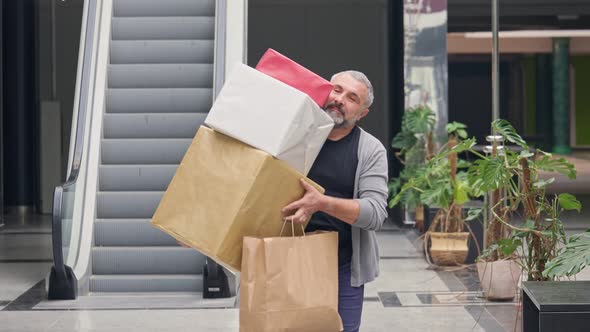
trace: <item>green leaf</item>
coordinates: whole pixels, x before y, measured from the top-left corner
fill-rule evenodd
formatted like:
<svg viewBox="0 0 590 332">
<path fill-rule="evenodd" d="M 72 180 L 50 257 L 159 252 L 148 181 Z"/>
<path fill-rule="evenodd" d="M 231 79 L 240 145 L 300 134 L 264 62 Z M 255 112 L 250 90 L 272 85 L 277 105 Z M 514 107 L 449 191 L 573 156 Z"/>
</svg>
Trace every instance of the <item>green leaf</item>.
<svg viewBox="0 0 590 332">
<path fill-rule="evenodd" d="M 555 178 L 548 178 L 550 179 L 542 180 L 542 179 L 537 181 L 532 184 L 533 188 L 538 189 L 544 188 L 555 181 Z"/>
<path fill-rule="evenodd" d="M 433 160 L 431 161 L 437 162 L 443 159 L 446 159 L 452 153 L 459 153 L 457 154 L 467 151 L 472 151 L 472 147 L 476 144 L 476 139 L 474 138 L 469 138 L 471 139 L 466 139 L 460 142 L 460 143 L 449 149 L 449 148 L 444 149 L 431 159 Z"/>
<path fill-rule="evenodd" d="M 389 203 L 387 203 L 387 207 L 390 207 L 388 208 L 393 209 L 395 206 L 399 204 L 399 198 L 396 196 L 393 197 L 393 198 L 389 200 Z"/>
<path fill-rule="evenodd" d="M 495 252 L 498 250 L 498 245 L 494 243 L 494 244 L 489 245 L 486 249 L 483 250 L 476 260 L 478 261 L 482 261 L 488 258 Z"/>
<path fill-rule="evenodd" d="M 581 210 L 581 205 L 580 201 L 577 200 L 575 196 L 568 193 L 563 193 L 558 195 L 559 204 L 563 209 L 568 210 L 577 210 L 579 214 Z"/>
<path fill-rule="evenodd" d="M 458 159 L 457 162 L 457 169 L 461 169 L 468 168 L 472 165 L 471 164 L 469 161 L 462 159 Z"/>
<path fill-rule="evenodd" d="M 461 205 L 469 201 L 469 194 L 471 190 L 470 189 L 469 182 L 458 179 L 455 181 L 454 190 L 454 197 L 455 203 Z"/>
<path fill-rule="evenodd" d="M 502 253 L 505 256 L 511 256 L 515 251 L 518 247 L 522 245 L 522 241 L 519 239 L 508 238 L 506 239 L 502 239 L 497 242 L 498 248 Z"/>
<path fill-rule="evenodd" d="M 448 134 L 452 134 L 459 130 L 460 129 L 465 129 L 468 127 L 464 124 L 459 122 L 454 121 L 452 122 L 447 124 L 446 127 L 445 127 Z"/>
<path fill-rule="evenodd" d="M 458 154 L 466 151 L 470 151 L 472 148 L 476 143 L 476 139 L 475 138 L 471 138 L 460 142 L 460 143 L 449 149 L 449 153 L 456 153 Z"/>
<path fill-rule="evenodd" d="M 490 159 L 482 159 L 476 160 L 468 170 L 469 181 L 474 191 L 481 193 L 496 189 L 508 187 L 513 174 L 509 168 L 507 168 L 503 160 L 499 158 L 494 158 Z"/>
<path fill-rule="evenodd" d="M 543 276 L 554 278 L 567 276 L 568 277 L 574 276 L 590 264 L 590 230 L 587 230 L 586 232 L 574 235 L 569 239 L 564 251 L 554 258 L 548 261 L 543 272 Z"/>
<path fill-rule="evenodd" d="M 519 155 L 520 158 L 529 158 L 535 155 L 531 152 L 527 150 L 522 150 Z"/>
<path fill-rule="evenodd" d="M 403 186 L 393 197 L 389 202 L 388 206 L 390 207 L 388 208 L 392 208 L 394 207 L 400 203 L 404 197 L 405 192 L 409 189 L 405 186 Z"/>
<path fill-rule="evenodd" d="M 392 199 L 389 200 L 388 207 L 391 208 L 395 207 L 396 206 L 399 204 L 403 196 L 404 191 L 403 190 L 401 191 L 395 195 Z"/>
<path fill-rule="evenodd" d="M 464 129 L 461 129 L 457 130 L 457 136 L 458 136 L 462 139 L 466 139 L 468 136 L 467 131 L 463 130 Z"/>
<path fill-rule="evenodd" d="M 552 155 L 552 153 L 547 152 L 540 149 L 535 150 L 539 153 L 544 155 L 547 156 L 551 157 Z"/>
<path fill-rule="evenodd" d="M 406 150 L 405 154 L 405 158 L 406 166 L 410 166 L 421 165 L 425 163 L 426 159 L 426 143 L 423 137 L 421 137 L 416 140 L 416 143 L 410 148 Z"/>
<path fill-rule="evenodd" d="M 388 184 L 388 188 L 390 196 L 393 196 L 397 194 L 401 188 L 401 179 L 399 178 L 394 178 L 393 180 L 392 178 Z"/>
<path fill-rule="evenodd" d="M 551 155 L 545 155 L 540 159 L 534 161 L 534 164 L 538 169 L 549 172 L 556 172 L 568 177 L 570 179 L 575 179 L 577 174 L 577 173 L 573 164 L 569 162 L 564 158 L 552 158 Z"/>
<path fill-rule="evenodd" d="M 427 133 L 432 131 L 434 127 L 436 118 L 435 113 L 428 107 L 423 105 L 417 107 L 406 110 L 404 113 L 402 121 L 402 128 L 413 133 L 427 134 Z"/>
<path fill-rule="evenodd" d="M 527 231 L 520 230 L 516 231 L 514 231 L 513 236 L 513 237 L 518 238 L 523 238 L 530 234 L 530 230 L 531 231 L 535 229 L 535 223 L 532 219 L 527 219 L 523 224 L 518 227 Z"/>
<path fill-rule="evenodd" d="M 533 230 L 535 228 L 535 224 L 534 220 L 528 219 L 520 226 L 520 228 Z"/>
<path fill-rule="evenodd" d="M 389 200 L 388 205 L 388 206 L 390 209 L 394 207 L 398 204 L 399 204 L 399 199 L 396 195 L 395 197 Z"/>
<path fill-rule="evenodd" d="M 417 138 L 416 138 L 414 133 L 408 132 L 404 132 L 402 131 L 397 134 L 393 139 L 391 145 L 394 148 L 405 150 L 409 149 L 415 145 L 417 141 Z"/>
<path fill-rule="evenodd" d="M 434 206 L 439 206 L 442 208 L 448 208 L 453 197 L 451 185 L 447 183 L 447 184 L 438 185 L 430 187 L 424 190 L 420 196 L 421 201 L 427 205 Z"/>
<path fill-rule="evenodd" d="M 501 135 L 508 141 L 518 145 L 524 148 L 524 149 L 528 149 L 528 145 L 520 135 L 516 131 L 512 125 L 507 121 L 503 119 L 498 119 L 494 121 L 493 120 L 492 125 L 493 129 Z"/>
<path fill-rule="evenodd" d="M 422 203 L 420 199 L 420 192 L 414 189 L 409 189 L 404 193 L 403 202 L 403 206 L 407 208 L 408 209 L 414 209 L 414 208 Z"/>
<path fill-rule="evenodd" d="M 481 215 L 483 210 L 480 208 L 472 208 L 468 210 L 466 219 L 465 220 L 465 221 L 469 221 L 473 220 L 477 218 Z"/>
<path fill-rule="evenodd" d="M 388 204 L 389 208 L 392 208 L 397 205 L 400 204 L 406 207 L 412 208 L 416 206 L 421 203 L 420 198 L 420 193 L 414 187 L 414 179 L 412 179 L 403 185 L 398 193 L 390 200 Z"/>
</svg>

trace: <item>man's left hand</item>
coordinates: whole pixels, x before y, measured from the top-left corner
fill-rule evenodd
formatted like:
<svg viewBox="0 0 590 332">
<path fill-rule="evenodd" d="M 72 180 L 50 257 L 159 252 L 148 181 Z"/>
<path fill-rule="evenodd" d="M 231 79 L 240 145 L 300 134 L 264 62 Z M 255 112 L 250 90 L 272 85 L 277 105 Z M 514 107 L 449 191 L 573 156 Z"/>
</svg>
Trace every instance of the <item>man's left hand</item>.
<svg viewBox="0 0 590 332">
<path fill-rule="evenodd" d="M 296 212 L 286 217 L 286 219 L 296 223 L 303 223 L 310 218 L 312 214 L 323 209 L 327 197 L 321 193 L 314 187 L 306 182 L 302 179 L 300 179 L 300 183 L 305 190 L 305 192 L 302 198 L 291 203 L 282 209 L 283 214 L 291 213 L 294 211 Z"/>
</svg>

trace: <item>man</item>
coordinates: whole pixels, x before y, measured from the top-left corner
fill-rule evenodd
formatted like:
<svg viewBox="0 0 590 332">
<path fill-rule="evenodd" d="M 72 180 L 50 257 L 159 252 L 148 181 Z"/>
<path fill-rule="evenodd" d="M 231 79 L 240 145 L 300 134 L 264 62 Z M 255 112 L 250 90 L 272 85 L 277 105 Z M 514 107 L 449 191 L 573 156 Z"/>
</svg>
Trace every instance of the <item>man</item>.
<svg viewBox="0 0 590 332">
<path fill-rule="evenodd" d="M 311 220 L 305 231 L 324 230 L 337 231 L 339 236 L 338 256 L 339 274 L 339 313 L 343 321 L 345 331 L 359 331 L 364 293 L 364 284 L 375 279 L 379 272 L 379 256 L 375 231 L 380 228 L 387 217 L 386 204 L 388 193 L 387 183 L 388 173 L 386 150 L 379 141 L 356 125 L 358 121 L 367 115 L 374 98 L 372 85 L 364 74 L 356 71 L 344 71 L 334 75 L 331 81 L 334 86 L 324 108 L 334 121 L 335 125 L 307 176 L 325 188 L 326 192 L 322 194 L 302 180 L 301 183 L 306 192 L 302 198 L 286 206 L 283 210 L 288 219 L 301 224 L 311 215 Z"/>
</svg>

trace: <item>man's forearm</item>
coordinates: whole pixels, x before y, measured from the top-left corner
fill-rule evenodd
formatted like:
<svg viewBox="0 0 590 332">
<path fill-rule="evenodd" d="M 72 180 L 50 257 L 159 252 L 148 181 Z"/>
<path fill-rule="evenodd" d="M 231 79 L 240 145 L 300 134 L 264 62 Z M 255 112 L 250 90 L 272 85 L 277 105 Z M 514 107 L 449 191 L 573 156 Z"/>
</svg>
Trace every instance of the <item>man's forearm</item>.
<svg viewBox="0 0 590 332">
<path fill-rule="evenodd" d="M 356 200 L 352 199 L 343 199 L 324 195 L 320 210 L 349 224 L 354 224 L 358 218 L 360 211 L 360 205 Z"/>
</svg>

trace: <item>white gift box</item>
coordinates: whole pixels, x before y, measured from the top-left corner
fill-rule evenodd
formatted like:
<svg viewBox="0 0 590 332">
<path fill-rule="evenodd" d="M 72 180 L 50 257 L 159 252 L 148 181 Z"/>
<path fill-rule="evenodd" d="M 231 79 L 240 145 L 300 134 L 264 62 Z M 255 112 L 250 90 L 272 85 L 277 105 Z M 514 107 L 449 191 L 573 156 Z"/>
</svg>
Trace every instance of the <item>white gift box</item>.
<svg viewBox="0 0 590 332">
<path fill-rule="evenodd" d="M 230 75 L 213 105 L 204 123 L 217 131 L 264 151 L 285 162 L 306 176 L 334 125 L 333 120 L 306 94 L 286 84 L 243 64 L 238 64 L 233 70 Z"/>
</svg>

